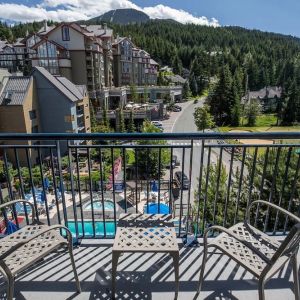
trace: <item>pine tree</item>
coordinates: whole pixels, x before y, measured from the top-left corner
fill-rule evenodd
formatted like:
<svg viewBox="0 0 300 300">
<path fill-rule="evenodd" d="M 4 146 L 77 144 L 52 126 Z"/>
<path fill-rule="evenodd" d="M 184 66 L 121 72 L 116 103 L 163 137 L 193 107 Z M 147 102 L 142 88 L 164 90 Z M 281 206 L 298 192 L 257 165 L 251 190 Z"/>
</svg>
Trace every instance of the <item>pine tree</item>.
<svg viewBox="0 0 300 300">
<path fill-rule="evenodd" d="M 136 128 L 135 124 L 134 119 L 133 111 L 130 111 L 130 115 L 128 127 L 128 131 L 129 133 L 133 133 L 136 132 Z"/>
<path fill-rule="evenodd" d="M 219 80 L 209 100 L 210 104 L 211 112 L 213 115 L 217 124 L 219 125 L 226 124 L 230 124 L 230 117 L 232 106 L 232 76 L 228 65 L 225 65 L 222 69 Z"/>
<path fill-rule="evenodd" d="M 283 114 L 283 124 L 286 125 L 291 125 L 297 121 L 300 121 L 299 115 L 300 105 L 300 91 L 298 86 L 297 85 L 296 80 L 294 80 L 289 88 L 288 93 L 286 108 Z"/>
<path fill-rule="evenodd" d="M 107 112 L 106 108 L 103 108 L 102 117 L 102 122 L 104 126 L 109 127 L 110 123 L 109 125 L 108 115 L 107 117 Z"/>
<path fill-rule="evenodd" d="M 133 103 L 138 103 L 139 101 L 139 97 L 138 95 L 136 86 L 133 84 L 131 85 L 130 86 L 130 91 L 131 97 L 131 101 L 135 102 Z"/>
<path fill-rule="evenodd" d="M 182 93 L 182 94 L 183 99 L 186 99 L 190 97 L 191 95 L 191 91 L 190 87 L 189 82 L 187 79 L 183 86 Z"/>
<path fill-rule="evenodd" d="M 232 85 L 232 102 L 230 118 L 230 125 L 233 126 L 239 126 L 240 122 L 241 114 L 241 109 L 240 100 L 241 102 L 240 94 L 238 90 L 237 83 L 234 81 Z"/>
<path fill-rule="evenodd" d="M 124 113 L 122 109 L 121 109 L 119 110 L 118 111 L 118 131 L 122 133 L 126 132 L 125 122 L 124 117 Z"/>
<path fill-rule="evenodd" d="M 182 63 L 177 53 L 174 57 L 174 58 L 172 62 L 173 73 L 180 75 L 182 74 L 182 67 L 183 69 Z"/>
<path fill-rule="evenodd" d="M 190 86 L 191 92 L 193 96 L 197 96 L 198 94 L 198 85 L 196 80 L 193 74 L 190 77 Z"/>
</svg>

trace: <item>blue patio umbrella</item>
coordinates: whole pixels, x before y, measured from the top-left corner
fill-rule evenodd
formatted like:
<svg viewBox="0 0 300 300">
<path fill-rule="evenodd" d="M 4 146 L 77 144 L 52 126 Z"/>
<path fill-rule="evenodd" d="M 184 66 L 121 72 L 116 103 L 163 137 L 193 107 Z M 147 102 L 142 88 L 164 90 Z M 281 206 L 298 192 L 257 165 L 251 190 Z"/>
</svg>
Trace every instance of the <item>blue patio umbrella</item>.
<svg viewBox="0 0 300 300">
<path fill-rule="evenodd" d="M 17 225 L 11 221 L 9 220 L 8 219 L 5 233 L 7 235 L 11 234 L 15 232 L 19 229 Z"/>
<path fill-rule="evenodd" d="M 145 206 L 146 213 L 151 214 L 159 214 L 157 213 L 164 214 L 169 214 L 170 212 L 170 210 L 169 206 L 162 203 L 161 204 L 153 203 L 152 203 Z"/>
<path fill-rule="evenodd" d="M 42 202 L 46 202 L 46 195 L 44 191 L 42 191 L 40 197 L 40 201 Z"/>
<path fill-rule="evenodd" d="M 152 182 L 151 189 L 151 191 L 154 192 L 158 192 L 158 186 L 155 180 Z"/>
</svg>

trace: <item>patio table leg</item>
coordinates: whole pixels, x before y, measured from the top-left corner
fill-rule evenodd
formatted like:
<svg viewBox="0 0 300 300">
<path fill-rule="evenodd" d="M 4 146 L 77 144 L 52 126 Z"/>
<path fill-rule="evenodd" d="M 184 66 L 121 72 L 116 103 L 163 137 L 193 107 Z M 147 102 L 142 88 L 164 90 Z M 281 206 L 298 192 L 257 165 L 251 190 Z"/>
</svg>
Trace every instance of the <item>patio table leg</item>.
<svg viewBox="0 0 300 300">
<path fill-rule="evenodd" d="M 118 251 L 113 251 L 112 254 L 112 299 L 115 299 L 115 292 L 116 278 L 117 266 L 119 257 L 121 253 Z"/>
<path fill-rule="evenodd" d="M 7 300 L 12 300 L 14 295 L 14 278 L 13 278 L 10 276 L 8 276 L 8 282 L 7 280 L 8 285 L 7 290 Z"/>
<path fill-rule="evenodd" d="M 176 283 L 175 298 L 173 299 L 177 299 L 178 298 L 179 288 L 179 252 L 170 252 L 170 254 L 173 259 L 174 268 L 175 276 L 175 285 Z"/>
</svg>

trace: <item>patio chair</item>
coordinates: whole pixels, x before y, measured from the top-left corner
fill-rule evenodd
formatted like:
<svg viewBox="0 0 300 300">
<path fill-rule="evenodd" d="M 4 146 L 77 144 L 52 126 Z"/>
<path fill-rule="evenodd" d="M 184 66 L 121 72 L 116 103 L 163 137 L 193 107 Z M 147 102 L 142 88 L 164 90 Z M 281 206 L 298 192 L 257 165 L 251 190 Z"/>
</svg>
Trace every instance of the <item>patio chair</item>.
<svg viewBox="0 0 300 300">
<path fill-rule="evenodd" d="M 208 247 L 215 247 L 230 257 L 251 273 L 258 279 L 259 299 L 264 300 L 265 298 L 264 288 L 267 281 L 284 266 L 287 261 L 291 260 L 293 269 L 295 299 L 300 300 L 299 283 L 299 278 L 297 262 L 297 253 L 299 248 L 300 238 L 300 218 L 281 208 L 269 202 L 261 200 L 258 200 L 251 203 L 247 210 L 245 221 L 237 224 L 228 229 L 220 226 L 213 226 L 205 230 L 204 235 L 204 247 L 203 260 L 201 269 L 198 289 L 197 293 L 199 294 L 203 283 L 205 266 L 207 259 L 207 253 Z M 285 239 L 281 242 L 274 238 L 265 234 L 254 227 L 250 225 L 250 215 L 251 207 L 256 204 L 268 206 L 277 210 L 296 223 L 291 229 Z M 208 234 L 211 230 L 215 230 L 221 232 L 218 236 L 208 243 Z"/>
<path fill-rule="evenodd" d="M 74 257 L 73 256 L 72 235 L 68 228 L 61 225 L 57 225 L 49 226 L 37 221 L 35 218 L 36 215 L 34 205 L 26 200 L 14 200 L 1 205 L 0 206 L 0 213 L 6 210 L 4 209 L 18 203 L 23 203 L 26 205 L 30 205 L 32 217 L 31 224 L 24 227 L 11 234 L 6 236 L 0 240 L 0 273 L 2 273 L 8 285 L 7 290 L 7 299 L 9 300 L 13 299 L 15 276 L 26 269 L 49 254 L 61 248 L 68 249 L 76 283 L 78 293 L 81 292 L 80 284 L 75 265 Z M 66 234 L 67 239 L 63 238 Z"/>
</svg>

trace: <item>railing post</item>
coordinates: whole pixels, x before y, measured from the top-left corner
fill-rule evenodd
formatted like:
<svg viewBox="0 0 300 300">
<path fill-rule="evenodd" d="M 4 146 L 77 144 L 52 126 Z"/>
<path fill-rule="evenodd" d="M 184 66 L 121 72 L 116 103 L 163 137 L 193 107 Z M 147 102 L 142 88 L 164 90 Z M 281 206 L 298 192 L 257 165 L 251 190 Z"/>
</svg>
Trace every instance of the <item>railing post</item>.
<svg viewBox="0 0 300 300">
<path fill-rule="evenodd" d="M 68 227 L 68 220 L 66 207 L 65 198 L 64 186 L 63 182 L 62 173 L 62 166 L 61 155 L 60 144 L 58 140 L 57 139 L 56 143 L 57 159 L 59 175 L 59 180 L 60 190 L 62 202 L 63 211 L 65 226 Z"/>
</svg>

